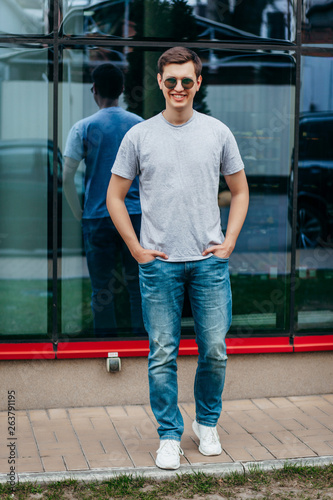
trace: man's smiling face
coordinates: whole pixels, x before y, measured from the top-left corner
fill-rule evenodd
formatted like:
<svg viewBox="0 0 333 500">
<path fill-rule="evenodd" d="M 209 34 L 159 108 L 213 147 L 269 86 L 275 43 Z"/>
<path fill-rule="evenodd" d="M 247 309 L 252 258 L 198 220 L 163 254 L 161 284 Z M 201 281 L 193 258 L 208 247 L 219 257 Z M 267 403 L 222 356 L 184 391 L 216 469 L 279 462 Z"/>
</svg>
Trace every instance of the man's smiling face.
<svg viewBox="0 0 333 500">
<path fill-rule="evenodd" d="M 201 86 L 202 76 L 196 77 L 194 65 L 192 61 L 189 61 L 183 64 L 169 64 L 164 67 L 163 75 L 159 74 L 157 76 L 159 86 L 162 91 L 166 101 L 166 107 L 173 110 L 181 111 L 187 109 L 192 108 L 194 96 Z M 174 88 L 170 89 L 167 88 L 164 83 L 168 78 L 173 78 L 177 80 L 177 84 Z M 185 89 L 182 84 L 182 79 L 191 79 L 194 83 L 193 87 L 189 89 Z"/>
</svg>

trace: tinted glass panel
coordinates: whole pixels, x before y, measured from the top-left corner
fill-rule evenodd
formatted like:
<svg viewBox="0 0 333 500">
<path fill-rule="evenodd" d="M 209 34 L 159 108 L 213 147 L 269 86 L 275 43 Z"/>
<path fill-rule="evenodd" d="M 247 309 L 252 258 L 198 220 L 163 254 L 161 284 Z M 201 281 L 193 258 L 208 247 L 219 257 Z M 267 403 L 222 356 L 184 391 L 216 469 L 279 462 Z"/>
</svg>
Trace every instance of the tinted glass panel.
<svg viewBox="0 0 333 500">
<path fill-rule="evenodd" d="M 315 332 L 333 328 L 333 299 L 332 290 L 333 268 L 333 150 L 332 146 L 333 128 L 333 94 L 330 85 L 326 85 L 326 81 L 330 79 L 333 68 L 333 57 L 310 57 L 303 57 L 302 72 L 302 84 L 300 126 L 300 146 L 298 172 L 298 215 L 297 238 L 297 263 L 296 318 L 297 330 Z M 313 78 L 313 74 L 321 74 L 321 79 Z"/>
<path fill-rule="evenodd" d="M 333 5 L 331 1 L 321 0 L 303 0 L 302 29 L 302 42 L 305 44 L 313 44 L 325 46 L 332 46 L 333 42 Z"/>
<path fill-rule="evenodd" d="M 0 7 L 0 33 L 27 35 L 42 35 L 47 34 L 53 31 L 53 0 L 1 0 Z M 56 17 L 60 19 L 60 14 Z"/>
<path fill-rule="evenodd" d="M 0 98 L 1 102 L 0 131 L 0 307 L 1 326 L 0 339 L 16 340 L 24 335 L 24 338 L 46 338 L 48 330 L 48 305 L 53 296 L 49 293 L 48 274 L 48 264 L 51 260 L 51 239 L 52 225 L 47 223 L 52 204 L 52 185 L 50 155 L 53 145 L 51 138 L 49 102 L 52 102 L 52 85 L 47 76 L 52 66 L 48 59 L 48 52 L 44 50 L 20 49 L 0 47 Z"/>
<path fill-rule="evenodd" d="M 62 26 L 62 33 L 68 35 L 110 36 L 118 38 L 151 39 L 157 38 L 167 40 L 223 40 L 256 41 L 265 39 L 274 40 L 286 40 L 293 41 L 295 36 L 295 5 L 294 1 L 282 0 L 273 3 L 269 0 L 257 0 L 250 2 L 244 2 L 224 0 L 206 0 L 199 2 L 180 0 L 173 0 L 169 2 L 161 0 L 141 0 L 125 1 L 106 0 L 87 4 L 83 7 L 73 3 L 64 5 L 64 16 Z"/>
<path fill-rule="evenodd" d="M 64 49 L 63 54 L 63 80 L 60 84 L 60 138 L 62 155 L 66 152 L 66 141 L 70 144 L 67 150 L 68 157 L 72 159 L 86 158 L 76 165 L 77 169 L 73 180 L 77 199 L 64 184 L 65 195 L 62 199 L 62 208 L 61 311 L 61 331 L 64 338 L 90 337 L 94 338 L 143 336 L 143 328 L 137 266 L 121 239 L 111 227 L 105 228 L 111 222 L 105 207 L 106 190 L 110 177 L 112 161 L 93 164 L 94 158 L 105 154 L 111 157 L 118 150 L 113 148 L 113 139 L 108 130 L 105 122 L 105 130 L 96 124 L 88 143 L 84 139 L 82 134 L 78 142 L 76 133 L 68 139 L 72 126 L 80 120 L 90 116 L 98 111 L 98 107 L 91 92 L 92 83 L 91 76 L 93 69 L 103 62 L 111 62 L 120 69 L 127 71 L 129 65 L 124 48 L 96 49 Z M 83 206 L 89 198 L 89 204 L 86 220 L 79 222 L 70 207 L 77 201 Z M 99 204 L 98 219 L 89 206 Z M 125 97 L 121 96 L 119 104 L 123 108 L 127 108 Z M 78 144 L 86 145 L 88 150 L 80 151 Z M 124 123 L 124 132 L 119 135 L 120 140 L 125 133 L 126 123 Z M 93 304 L 91 304 L 93 288 L 94 290 Z M 65 159 L 65 174 L 67 171 L 67 164 Z M 93 192 L 98 184 L 97 194 Z M 94 329 L 94 317 L 97 322 Z M 87 189 L 89 194 L 85 196 Z"/>
<path fill-rule="evenodd" d="M 264 332 L 287 332 L 289 313 L 287 283 L 290 270 L 290 228 L 287 220 L 288 202 L 287 189 L 293 143 L 294 70 L 295 66 L 294 59 L 288 54 L 275 53 L 267 54 L 250 53 L 228 54 L 217 51 L 213 53 L 203 52 L 207 85 L 207 92 L 205 102 L 211 114 L 227 124 L 235 135 L 245 166 L 250 189 L 250 203 L 248 215 L 229 264 L 230 268 L 233 294 L 233 321 L 230 334 L 242 337 Z M 220 198 L 222 229 L 225 233 L 229 209 L 228 193 L 222 178 L 220 188 Z"/>
<path fill-rule="evenodd" d="M 290 227 L 288 221 L 288 184 L 293 146 L 294 60 L 290 54 L 282 53 L 231 52 L 215 50 L 197 50 L 203 62 L 203 84 L 195 102 L 196 109 L 220 119 L 230 127 L 236 138 L 244 161 L 250 186 L 251 198 L 249 213 L 230 263 L 234 305 L 234 316 L 231 334 L 242 337 L 260 333 L 287 332 L 289 317 L 289 300 L 287 286 L 290 269 Z M 95 113 L 98 109 L 91 91 L 91 72 L 100 62 L 111 61 L 126 72 L 125 91 L 120 100 L 120 106 L 147 119 L 164 109 L 164 100 L 156 81 L 156 63 L 160 53 L 136 48 L 124 50 L 115 47 L 95 49 L 66 48 L 63 52 L 63 81 L 61 85 L 61 150 L 63 155 L 70 128 L 78 121 Z M 121 338 L 138 337 L 138 330 L 131 319 L 131 293 L 123 264 L 124 250 L 119 247 L 114 269 L 108 282 L 99 292 L 95 310 L 91 308 L 92 286 L 80 224 L 76 221 L 63 196 L 61 314 L 63 335 L 68 338 L 87 337 L 98 337 L 92 325 L 97 306 L 102 310 L 115 301 L 116 328 L 105 336 L 115 335 Z M 229 211 L 230 196 L 223 177 L 221 177 L 219 198 L 222 228 L 225 233 Z M 85 195 L 85 166 L 83 162 L 78 165 L 74 181 L 80 203 Z M 182 319 L 183 335 L 193 335 L 193 322 L 188 300 L 186 300 Z"/>
</svg>

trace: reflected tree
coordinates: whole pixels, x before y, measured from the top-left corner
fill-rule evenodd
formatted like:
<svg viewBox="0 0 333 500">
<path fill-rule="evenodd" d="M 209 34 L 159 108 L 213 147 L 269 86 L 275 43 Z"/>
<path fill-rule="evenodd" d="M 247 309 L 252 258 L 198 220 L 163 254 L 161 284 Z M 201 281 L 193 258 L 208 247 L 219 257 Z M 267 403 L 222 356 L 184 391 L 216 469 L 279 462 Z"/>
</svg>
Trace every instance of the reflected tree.
<svg viewBox="0 0 333 500">
<path fill-rule="evenodd" d="M 248 1 L 237 2 L 233 13 L 232 20 L 232 26 L 238 29 L 246 31 L 258 36 L 260 36 L 260 33 L 262 21 L 262 15 L 263 11 L 267 5 L 272 2 L 265 0 L 246 0 Z"/>
<path fill-rule="evenodd" d="M 217 22 L 260 36 L 260 32 L 262 21 L 262 14 L 264 9 L 273 0 L 235 0 L 234 2 L 230 2 L 230 0 L 208 0 L 207 5 L 207 17 Z"/>
</svg>

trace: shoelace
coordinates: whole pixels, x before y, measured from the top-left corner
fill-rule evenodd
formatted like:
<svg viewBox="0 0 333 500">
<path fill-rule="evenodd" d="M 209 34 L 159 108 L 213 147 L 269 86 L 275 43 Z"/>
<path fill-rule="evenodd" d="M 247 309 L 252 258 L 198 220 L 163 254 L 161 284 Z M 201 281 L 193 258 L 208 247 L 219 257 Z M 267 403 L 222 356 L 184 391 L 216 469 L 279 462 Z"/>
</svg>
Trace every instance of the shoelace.
<svg viewBox="0 0 333 500">
<path fill-rule="evenodd" d="M 160 446 L 159 450 L 157 451 L 162 451 L 162 448 L 164 453 L 169 454 L 169 455 L 174 453 L 175 452 L 179 453 L 180 455 L 184 455 L 184 453 L 180 446 L 172 442 L 172 440 L 164 440 Z"/>
<path fill-rule="evenodd" d="M 203 436 L 205 440 L 209 441 L 209 442 L 214 444 L 218 442 L 219 442 L 219 437 L 216 428 L 214 428 L 209 427 L 206 431 L 204 436 Z"/>
</svg>

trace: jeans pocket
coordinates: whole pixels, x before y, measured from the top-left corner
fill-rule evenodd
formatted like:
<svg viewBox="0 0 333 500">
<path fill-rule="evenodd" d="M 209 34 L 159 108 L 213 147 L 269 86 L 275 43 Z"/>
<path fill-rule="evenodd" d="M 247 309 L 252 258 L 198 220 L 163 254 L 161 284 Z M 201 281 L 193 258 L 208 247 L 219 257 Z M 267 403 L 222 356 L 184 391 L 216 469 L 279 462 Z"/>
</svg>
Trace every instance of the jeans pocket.
<svg viewBox="0 0 333 500">
<path fill-rule="evenodd" d="M 145 263 L 138 263 L 139 267 L 143 268 L 144 267 L 148 267 L 154 263 L 155 263 L 156 259 L 155 257 L 154 259 Z"/>
<path fill-rule="evenodd" d="M 227 263 L 229 262 L 229 258 L 221 258 L 219 257 L 214 254 L 211 256 L 216 259 L 216 260 L 221 262 L 223 263 Z"/>
</svg>

